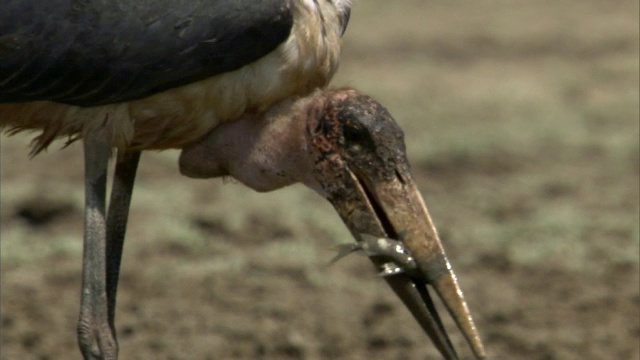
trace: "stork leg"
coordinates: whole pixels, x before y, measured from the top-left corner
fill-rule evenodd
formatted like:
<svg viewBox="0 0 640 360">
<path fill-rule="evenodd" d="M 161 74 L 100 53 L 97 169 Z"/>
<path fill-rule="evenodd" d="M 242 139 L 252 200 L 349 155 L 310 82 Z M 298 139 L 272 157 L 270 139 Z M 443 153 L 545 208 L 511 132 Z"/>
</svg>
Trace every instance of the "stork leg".
<svg viewBox="0 0 640 360">
<path fill-rule="evenodd" d="M 116 165 L 108 217 L 105 219 L 105 204 L 107 169 L 112 145 L 98 134 L 85 138 L 85 222 L 83 265 L 83 277 L 80 314 L 78 325 L 78 340 L 81 351 L 85 359 L 117 359 L 118 348 L 114 323 L 117 285 L 123 244 L 131 196 L 140 152 L 125 153 Z"/>
<path fill-rule="evenodd" d="M 106 287 L 106 225 L 105 202 L 108 162 L 111 150 L 111 145 L 102 131 L 97 131 L 89 134 L 84 138 L 85 176 L 85 208 L 82 283 L 80 314 L 77 328 L 79 347 L 85 359 L 104 359 L 113 360 L 117 359 L 117 342 L 108 321 L 108 307 Z"/>
<path fill-rule="evenodd" d="M 116 165 L 112 189 L 108 210 L 106 236 L 107 236 L 106 249 L 107 270 L 106 271 L 106 286 L 108 306 L 108 322 L 115 340 L 116 339 L 115 322 L 115 313 L 116 297 L 123 246 L 133 188 L 137 169 L 141 153 L 137 151 L 126 153 L 120 157 Z"/>
</svg>

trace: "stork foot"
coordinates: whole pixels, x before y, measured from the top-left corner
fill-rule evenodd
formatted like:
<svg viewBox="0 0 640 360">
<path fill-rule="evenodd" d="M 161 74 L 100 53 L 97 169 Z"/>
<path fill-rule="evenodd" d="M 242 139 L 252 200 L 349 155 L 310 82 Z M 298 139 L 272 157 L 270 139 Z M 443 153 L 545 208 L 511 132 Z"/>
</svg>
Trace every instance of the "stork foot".
<svg viewBox="0 0 640 360">
<path fill-rule="evenodd" d="M 78 341 L 81 352 L 85 360 L 116 360 L 118 356 L 118 346 L 116 338 L 114 334 L 106 321 L 100 322 L 92 318 L 87 319 L 83 313 L 77 327 L 78 337 Z"/>
</svg>

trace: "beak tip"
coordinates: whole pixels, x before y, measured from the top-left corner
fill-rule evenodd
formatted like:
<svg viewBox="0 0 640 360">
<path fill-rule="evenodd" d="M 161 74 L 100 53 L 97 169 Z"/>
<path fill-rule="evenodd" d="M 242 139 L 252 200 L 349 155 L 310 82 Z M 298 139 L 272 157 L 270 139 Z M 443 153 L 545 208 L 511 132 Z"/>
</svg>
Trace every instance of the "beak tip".
<svg viewBox="0 0 640 360">
<path fill-rule="evenodd" d="M 477 359 L 486 359 L 486 353 L 481 339 L 461 290 L 457 282 L 456 277 L 452 270 L 449 273 L 441 276 L 431 283 L 465 337 L 472 351 Z"/>
</svg>

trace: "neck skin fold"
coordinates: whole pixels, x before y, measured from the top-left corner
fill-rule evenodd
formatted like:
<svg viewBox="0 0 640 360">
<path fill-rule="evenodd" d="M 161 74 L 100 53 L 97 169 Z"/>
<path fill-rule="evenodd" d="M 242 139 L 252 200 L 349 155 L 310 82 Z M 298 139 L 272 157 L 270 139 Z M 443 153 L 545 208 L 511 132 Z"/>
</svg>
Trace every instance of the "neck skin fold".
<svg viewBox="0 0 640 360">
<path fill-rule="evenodd" d="M 179 161 L 181 174 L 195 178 L 208 178 L 224 176 L 230 176 L 259 192 L 271 191 L 300 181 L 318 192 L 320 188 L 313 176 L 313 164 L 308 147 L 309 141 L 307 129 L 308 117 L 318 113 L 314 111 L 323 105 L 324 97 L 319 90 L 310 96 L 291 101 L 287 100 L 276 105 L 263 114 L 247 114 L 233 121 L 221 124 L 203 139 L 183 149 Z"/>
</svg>

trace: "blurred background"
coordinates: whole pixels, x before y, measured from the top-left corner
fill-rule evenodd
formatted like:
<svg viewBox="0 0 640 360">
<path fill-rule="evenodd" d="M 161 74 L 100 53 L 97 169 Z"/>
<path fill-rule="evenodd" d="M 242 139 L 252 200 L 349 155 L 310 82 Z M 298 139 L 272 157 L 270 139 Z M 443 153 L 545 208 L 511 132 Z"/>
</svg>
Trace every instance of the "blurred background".
<svg viewBox="0 0 640 360">
<path fill-rule="evenodd" d="M 356 87 L 385 104 L 404 130 L 413 172 L 445 245 L 492 359 L 639 359 L 640 322 L 639 257 L 639 4 L 634 0 L 424 1 L 356 0 L 345 39 L 342 65 L 332 85 Z M 439 359 L 431 343 L 363 256 L 351 256 L 326 269 L 336 243 L 353 241 L 329 203 L 301 185 L 261 195 L 233 181 L 198 181 L 179 176 L 176 151 L 143 154 L 133 202 L 123 261 L 117 318 L 121 359 Z M 81 269 L 83 189 L 82 151 L 78 142 L 61 152 L 62 141 L 31 161 L 28 157 L 29 134 L 1 139 L 1 359 L 80 359 L 75 340 Z M 471 357 L 463 340 L 450 321 L 446 322 L 463 359 Z"/>
</svg>

